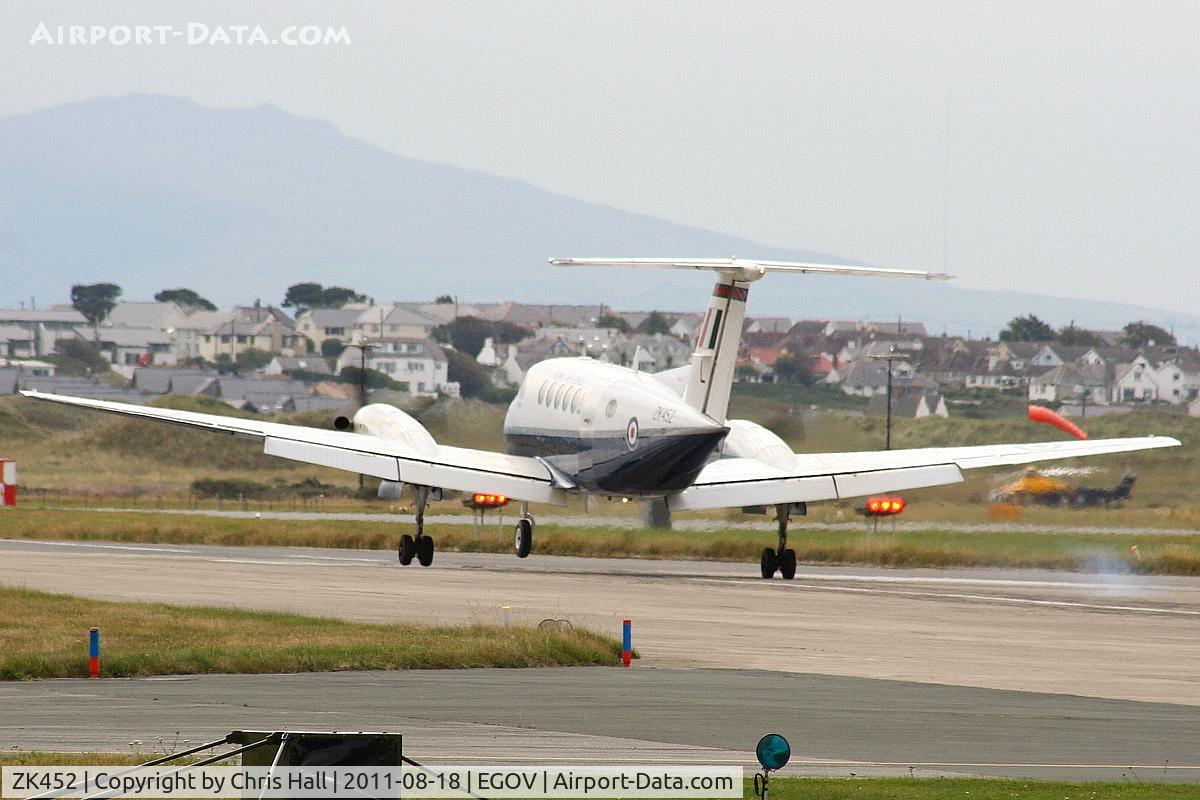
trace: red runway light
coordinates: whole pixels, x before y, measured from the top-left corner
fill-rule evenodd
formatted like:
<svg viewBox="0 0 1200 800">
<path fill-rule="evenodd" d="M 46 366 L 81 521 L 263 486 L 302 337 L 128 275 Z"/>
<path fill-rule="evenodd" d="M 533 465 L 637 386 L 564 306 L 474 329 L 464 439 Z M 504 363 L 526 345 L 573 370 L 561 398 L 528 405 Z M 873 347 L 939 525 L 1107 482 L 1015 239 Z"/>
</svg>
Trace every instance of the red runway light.
<svg viewBox="0 0 1200 800">
<path fill-rule="evenodd" d="M 868 499 L 864 511 L 867 515 L 874 516 L 881 516 L 896 515 L 902 513 L 906 507 L 906 503 L 903 498 L 892 496 L 887 497 L 875 497 Z"/>
<path fill-rule="evenodd" d="M 509 498 L 503 494 L 483 493 L 474 493 L 472 499 L 472 505 L 476 508 L 498 508 L 506 506 L 509 502 Z"/>
</svg>

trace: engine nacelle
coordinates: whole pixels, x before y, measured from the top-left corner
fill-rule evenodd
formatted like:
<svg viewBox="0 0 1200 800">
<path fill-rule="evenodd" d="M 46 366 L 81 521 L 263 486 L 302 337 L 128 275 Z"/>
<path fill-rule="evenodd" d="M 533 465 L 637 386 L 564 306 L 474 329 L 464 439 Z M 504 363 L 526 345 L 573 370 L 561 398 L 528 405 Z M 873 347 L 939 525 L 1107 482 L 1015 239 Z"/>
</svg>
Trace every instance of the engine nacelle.
<svg viewBox="0 0 1200 800">
<path fill-rule="evenodd" d="M 729 419 L 725 424 L 731 429 L 724 441 L 722 453 L 726 457 L 753 458 L 779 469 L 791 469 L 795 463 L 795 454 L 779 436 L 760 425 L 747 420 Z"/>
<path fill-rule="evenodd" d="M 353 425 L 356 432 L 375 436 L 386 441 L 404 444 L 425 455 L 434 455 L 437 450 L 437 444 L 431 435 L 418 421 L 402 410 L 393 406 L 384 404 L 370 404 L 363 407 L 356 412 L 353 419 Z"/>
</svg>

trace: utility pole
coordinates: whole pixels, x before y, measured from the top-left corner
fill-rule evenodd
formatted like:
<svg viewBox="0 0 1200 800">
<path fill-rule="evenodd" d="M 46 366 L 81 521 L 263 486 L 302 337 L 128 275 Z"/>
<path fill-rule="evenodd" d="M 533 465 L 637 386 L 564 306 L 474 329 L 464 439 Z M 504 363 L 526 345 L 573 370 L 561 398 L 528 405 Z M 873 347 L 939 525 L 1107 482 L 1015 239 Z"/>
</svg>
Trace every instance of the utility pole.
<svg viewBox="0 0 1200 800">
<path fill-rule="evenodd" d="M 870 356 L 871 358 L 886 362 L 887 366 L 885 432 L 885 450 L 891 450 L 892 428 L 893 374 L 893 361 L 898 360 L 904 360 L 909 355 L 896 350 L 895 346 L 891 346 L 887 354 Z"/>
</svg>

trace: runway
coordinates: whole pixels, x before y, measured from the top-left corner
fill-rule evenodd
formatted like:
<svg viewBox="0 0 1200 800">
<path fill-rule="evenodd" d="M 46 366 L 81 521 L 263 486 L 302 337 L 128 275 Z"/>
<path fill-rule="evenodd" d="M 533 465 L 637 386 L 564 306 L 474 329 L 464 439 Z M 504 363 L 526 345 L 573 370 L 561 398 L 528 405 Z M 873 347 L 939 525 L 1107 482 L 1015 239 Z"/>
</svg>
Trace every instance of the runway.
<svg viewBox="0 0 1200 800">
<path fill-rule="evenodd" d="M 398 567 L 391 552 L 373 551 L 5 541 L 0 542 L 0 582 L 106 598 L 275 609 L 374 621 L 500 622 L 500 607 L 511 606 L 515 620 L 535 624 L 544 618 L 565 619 L 617 637 L 623 617 L 634 620 L 634 641 L 646 665 L 762 669 L 1200 705 L 1200 579 L 972 570 L 902 570 L 802 567 L 794 582 L 760 580 L 752 565 L 695 562 L 568 558 L 535 555 L 523 561 L 507 555 L 438 553 L 432 568 Z"/>
<path fill-rule="evenodd" d="M 123 751 L 132 738 L 147 739 L 146 725 L 172 733 L 186 723 L 193 739 L 251 723 L 318 727 L 403 725 L 435 755 L 452 752 L 498 760 L 558 752 L 659 760 L 743 760 L 763 728 L 790 726 L 800 768 L 838 773 L 919 770 L 1120 779 L 1120 769 L 1157 765 L 1160 778 L 1200 780 L 1194 746 L 1200 731 L 1200 581 L 1194 579 L 1017 571 L 913 570 L 802 567 L 794 582 L 760 580 L 749 565 L 709 563 L 438 553 L 433 568 L 401 567 L 385 552 L 61 542 L 0 541 L 0 582 L 98 597 L 279 609 L 376 621 L 497 622 L 505 604 L 521 623 L 560 618 L 617 636 L 621 618 L 631 617 L 641 659 L 632 670 L 606 669 L 270 676 L 212 676 L 184 679 L 3 685 L 2 744 L 85 748 L 100 729 L 119 731 L 108 741 Z"/>
</svg>

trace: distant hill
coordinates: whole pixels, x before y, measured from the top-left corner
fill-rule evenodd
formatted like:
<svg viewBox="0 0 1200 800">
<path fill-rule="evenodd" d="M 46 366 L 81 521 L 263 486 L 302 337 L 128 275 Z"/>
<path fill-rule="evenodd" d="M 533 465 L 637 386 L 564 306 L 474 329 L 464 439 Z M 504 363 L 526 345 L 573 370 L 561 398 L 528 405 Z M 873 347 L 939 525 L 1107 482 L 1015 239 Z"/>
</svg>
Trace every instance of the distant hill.
<svg viewBox="0 0 1200 800">
<path fill-rule="evenodd" d="M 698 309 L 704 305 L 710 279 L 704 275 L 550 269 L 544 261 L 550 255 L 674 255 L 846 260 L 827 254 L 764 247 L 742 239 L 554 194 L 520 181 L 400 156 L 344 135 L 330 123 L 301 118 L 267 105 L 248 110 L 208 108 L 176 97 L 131 95 L 68 104 L 0 121 L 0 304 L 64 302 L 72 282 L 112 281 L 123 286 L 127 298 L 144 300 L 163 287 L 191 286 L 222 306 L 255 299 L 278 303 L 287 285 L 304 280 L 352 286 L 381 300 L 422 299 L 449 292 L 467 301 L 518 299 L 534 302 L 602 302 L 626 309 Z M 751 313 L 858 319 L 922 319 L 933 332 L 995 331 L 1015 314 L 1034 312 L 1053 322 L 1112 328 L 1142 317 L 1174 328 L 1185 341 L 1200 340 L 1200 317 L 1132 306 L 1003 292 L 972 291 L 921 282 L 779 276 L 751 291 Z"/>
</svg>

